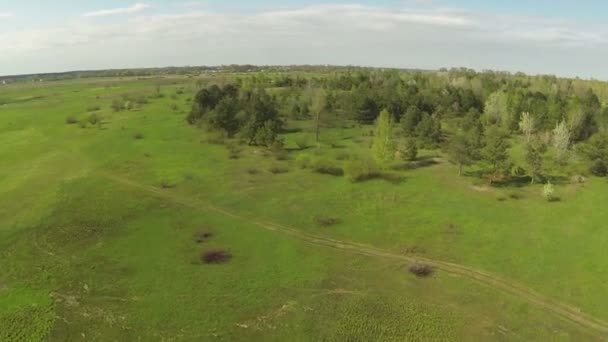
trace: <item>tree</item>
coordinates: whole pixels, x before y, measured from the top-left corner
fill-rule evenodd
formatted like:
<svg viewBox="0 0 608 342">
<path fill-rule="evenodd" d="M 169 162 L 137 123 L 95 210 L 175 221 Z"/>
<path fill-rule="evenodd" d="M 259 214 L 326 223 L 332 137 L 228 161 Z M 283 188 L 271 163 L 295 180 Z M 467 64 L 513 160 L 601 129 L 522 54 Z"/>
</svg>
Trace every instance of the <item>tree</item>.
<svg viewBox="0 0 608 342">
<path fill-rule="evenodd" d="M 487 124 L 494 125 L 494 124 L 498 125 L 502 124 L 507 125 L 509 124 L 507 119 L 508 117 L 507 100 L 506 96 L 503 91 L 496 91 L 489 96 L 485 103 L 484 112 L 485 120 Z"/>
<path fill-rule="evenodd" d="M 374 137 L 372 145 L 372 153 L 377 162 L 381 165 L 384 166 L 394 159 L 395 149 L 392 133 L 393 125 L 392 115 L 384 109 L 379 115 L 376 121 L 376 125 L 374 133 Z"/>
<path fill-rule="evenodd" d="M 519 127 L 526 139 L 526 142 L 529 143 L 533 134 L 535 130 L 535 121 L 533 117 L 531 116 L 529 112 L 523 112 L 519 123 Z"/>
<path fill-rule="evenodd" d="M 555 149 L 558 160 L 562 160 L 570 144 L 570 138 L 571 134 L 569 129 L 565 121 L 561 121 L 563 122 L 558 123 L 555 128 L 552 132 L 552 136 L 553 146 Z"/>
<path fill-rule="evenodd" d="M 503 131 L 496 127 L 493 127 L 488 130 L 484 140 L 484 147 L 481 152 L 482 158 L 492 167 L 492 172 L 496 175 L 503 174 L 508 169 L 509 163 L 509 157 L 508 152 L 509 144 Z"/>
<path fill-rule="evenodd" d="M 414 136 L 415 131 L 416 127 L 420 121 L 422 115 L 419 110 L 416 106 L 410 106 L 401 118 L 400 123 L 401 129 L 405 136 Z"/>
<path fill-rule="evenodd" d="M 416 127 L 415 134 L 423 146 L 430 147 L 435 147 L 439 141 L 441 137 L 441 123 L 436 119 L 432 116 L 428 114 L 423 114 L 423 117 Z"/>
<path fill-rule="evenodd" d="M 531 142 L 526 145 L 526 152 L 525 159 L 528 166 L 528 172 L 531 179 L 531 183 L 542 180 L 543 156 L 546 151 L 546 145 L 539 142 Z"/>
<path fill-rule="evenodd" d="M 477 144 L 472 140 L 470 135 L 468 136 L 462 133 L 458 133 L 450 138 L 446 146 L 446 152 L 448 155 L 450 161 L 458 165 L 458 175 L 462 175 L 462 170 L 464 166 L 472 165 L 479 157 L 479 150 Z"/>
<path fill-rule="evenodd" d="M 399 157 L 404 161 L 412 161 L 416 159 L 418 152 L 417 144 L 415 138 L 409 137 L 408 137 L 399 145 L 398 150 Z"/>
<path fill-rule="evenodd" d="M 544 185 L 543 190 L 543 197 L 548 201 L 554 201 L 556 198 L 554 193 L 555 193 L 554 185 L 549 182 L 548 182 Z"/>
<path fill-rule="evenodd" d="M 325 115 L 327 103 L 327 99 L 325 91 L 322 89 L 316 89 L 312 91 L 311 98 L 310 111 L 312 114 L 314 119 L 315 131 L 316 142 L 318 143 L 320 134 L 321 123 Z"/>
<path fill-rule="evenodd" d="M 579 150 L 582 155 L 586 157 L 590 164 L 589 169 L 592 174 L 602 177 L 608 175 L 608 133 L 604 132 L 601 132 L 594 135 L 584 144 L 580 145 Z"/>
</svg>

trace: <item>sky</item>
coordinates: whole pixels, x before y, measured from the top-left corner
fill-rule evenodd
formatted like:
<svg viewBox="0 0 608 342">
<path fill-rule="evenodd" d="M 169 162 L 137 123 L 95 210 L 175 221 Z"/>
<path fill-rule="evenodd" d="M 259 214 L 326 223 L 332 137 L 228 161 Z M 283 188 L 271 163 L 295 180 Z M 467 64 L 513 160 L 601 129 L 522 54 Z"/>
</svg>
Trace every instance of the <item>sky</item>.
<svg viewBox="0 0 608 342">
<path fill-rule="evenodd" d="M 134 0 L 0 0 L 0 75 L 97 69 L 197 65 L 246 64 L 270 65 L 323 64 L 432 69 L 462 67 L 588 78 L 608 79 L 608 2 L 601 0 L 352 0 L 309 1 L 293 0 Z"/>
</svg>

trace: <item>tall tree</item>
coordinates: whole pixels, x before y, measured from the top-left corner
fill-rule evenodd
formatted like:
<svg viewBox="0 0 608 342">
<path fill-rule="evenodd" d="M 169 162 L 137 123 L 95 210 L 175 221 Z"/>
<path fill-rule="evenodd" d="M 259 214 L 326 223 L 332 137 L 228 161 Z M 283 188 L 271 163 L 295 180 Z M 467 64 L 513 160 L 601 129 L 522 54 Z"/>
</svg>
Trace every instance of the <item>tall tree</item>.
<svg viewBox="0 0 608 342">
<path fill-rule="evenodd" d="M 446 146 L 446 151 L 451 162 L 455 163 L 458 167 L 458 175 L 462 175 L 462 170 L 464 166 L 472 165 L 479 157 L 479 149 L 473 140 L 472 142 L 471 136 L 463 133 L 458 133 L 450 138 Z"/>
<path fill-rule="evenodd" d="M 505 133 L 497 127 L 491 127 L 486 133 L 484 140 L 484 147 L 481 152 L 483 158 L 491 167 L 494 174 L 497 175 L 504 173 L 508 169 L 509 159 L 508 151 L 509 145 Z"/>
<path fill-rule="evenodd" d="M 542 181 L 543 163 L 543 156 L 546 151 L 546 146 L 540 142 L 530 142 L 526 144 L 526 152 L 525 159 L 528 166 L 528 173 L 531 179 L 532 184 L 538 181 Z"/>
<path fill-rule="evenodd" d="M 327 99 L 326 92 L 322 89 L 318 88 L 313 90 L 311 96 L 310 112 L 312 113 L 314 120 L 315 130 L 315 134 L 316 142 L 319 143 L 321 124 L 326 112 L 327 103 Z"/>
<path fill-rule="evenodd" d="M 393 122 L 392 115 L 387 110 L 383 110 L 379 115 L 376 121 L 373 142 L 371 147 L 373 156 L 380 165 L 385 166 L 394 159 L 395 151 L 395 146 L 392 134 L 393 126 Z"/>
<path fill-rule="evenodd" d="M 523 112 L 519 123 L 519 127 L 526 139 L 527 144 L 531 141 L 532 134 L 534 133 L 535 129 L 535 121 L 533 117 L 531 116 L 529 112 Z"/>
<path fill-rule="evenodd" d="M 563 160 L 564 155 L 567 151 L 570 144 L 571 133 L 565 121 L 562 121 L 556 125 L 552 132 L 552 136 L 553 146 L 556 151 L 556 155 L 559 161 Z"/>
</svg>

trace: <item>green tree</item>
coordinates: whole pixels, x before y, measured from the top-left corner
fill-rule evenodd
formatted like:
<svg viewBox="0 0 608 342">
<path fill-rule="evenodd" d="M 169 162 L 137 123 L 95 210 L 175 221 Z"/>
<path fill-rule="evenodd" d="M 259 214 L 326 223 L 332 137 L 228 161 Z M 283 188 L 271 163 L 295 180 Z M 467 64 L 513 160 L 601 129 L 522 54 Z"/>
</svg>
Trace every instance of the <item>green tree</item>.
<svg viewBox="0 0 608 342">
<path fill-rule="evenodd" d="M 519 123 L 519 127 L 521 131 L 524 135 L 526 139 L 526 142 L 529 143 L 533 134 L 535 130 L 535 121 L 533 117 L 527 112 L 523 112 Z"/>
<path fill-rule="evenodd" d="M 405 136 L 414 136 L 415 131 L 416 127 L 420 121 L 422 114 L 416 106 L 410 106 L 400 119 L 400 125 L 401 129 Z"/>
<path fill-rule="evenodd" d="M 325 91 L 322 89 L 316 89 L 312 91 L 311 97 L 310 112 L 312 114 L 314 119 L 315 133 L 315 137 L 317 144 L 319 141 L 321 125 L 326 113 L 327 99 Z"/>
<path fill-rule="evenodd" d="M 509 146 L 506 135 L 503 131 L 496 127 L 491 127 L 486 133 L 484 140 L 484 145 L 485 145 L 481 151 L 481 155 L 484 161 L 488 163 L 491 167 L 492 172 L 497 176 L 502 175 L 508 169 L 510 161 L 509 159 L 508 150 Z"/>
<path fill-rule="evenodd" d="M 496 91 L 489 96 L 485 103 L 484 111 L 484 115 L 486 124 L 493 125 L 509 125 L 508 115 L 509 116 L 507 104 L 507 97 L 503 91 Z"/>
<path fill-rule="evenodd" d="M 441 136 L 441 123 L 436 119 L 432 116 L 428 114 L 423 114 L 423 117 L 416 127 L 415 134 L 419 141 L 421 142 L 422 146 L 429 147 L 436 147 L 440 140 Z"/>
<path fill-rule="evenodd" d="M 417 144 L 416 139 L 412 137 L 408 137 L 399 145 L 398 149 L 398 153 L 400 158 L 405 161 L 412 161 L 416 159 L 418 152 Z"/>
<path fill-rule="evenodd" d="M 555 148 L 558 161 L 562 161 L 567 151 L 570 144 L 571 135 L 570 130 L 567 125 L 565 121 L 561 121 L 563 122 L 558 123 L 552 132 L 552 136 L 553 146 Z"/>
<path fill-rule="evenodd" d="M 531 142 L 526 145 L 526 150 L 525 159 L 528 166 L 528 173 L 531 179 L 532 184 L 537 181 L 542 181 L 543 173 L 543 156 L 546 151 L 546 145 L 539 142 Z"/>
<path fill-rule="evenodd" d="M 395 152 L 395 146 L 392 134 L 393 126 L 393 122 L 392 115 L 387 110 L 383 110 L 379 115 L 376 121 L 372 146 L 372 153 L 375 159 L 380 165 L 385 166 L 391 161 L 393 160 Z"/>
<path fill-rule="evenodd" d="M 458 175 L 462 175 L 462 171 L 464 166 L 472 165 L 475 161 L 479 159 L 479 147 L 471 137 L 473 136 L 463 133 L 459 133 L 452 136 L 447 143 L 446 148 L 446 152 L 450 161 L 458 166 Z"/>
</svg>

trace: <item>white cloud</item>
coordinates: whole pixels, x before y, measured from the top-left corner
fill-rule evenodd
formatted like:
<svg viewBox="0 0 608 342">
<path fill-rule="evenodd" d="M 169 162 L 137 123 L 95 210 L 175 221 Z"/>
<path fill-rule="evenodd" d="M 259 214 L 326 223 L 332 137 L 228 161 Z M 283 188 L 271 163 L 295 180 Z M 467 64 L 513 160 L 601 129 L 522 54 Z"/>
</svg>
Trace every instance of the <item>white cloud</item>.
<svg viewBox="0 0 608 342">
<path fill-rule="evenodd" d="M 598 27 L 537 17 L 508 16 L 432 7 L 413 9 L 399 9 L 374 6 L 327 4 L 247 13 L 205 11 L 200 9 L 174 9 L 177 13 L 160 15 L 142 15 L 108 23 L 84 21 L 46 29 L 15 31 L 0 31 L 0 74 L 37 71 L 31 67 L 40 65 L 45 71 L 75 69 L 170 65 L 184 65 L 247 63 L 260 64 L 346 64 L 429 68 L 461 66 L 519 71 L 589 76 L 601 71 L 608 54 L 608 27 Z M 142 11 L 134 7 L 102 11 L 104 15 Z M 571 51 L 581 52 L 574 59 Z"/>
<path fill-rule="evenodd" d="M 0 18 L 4 18 L 13 17 L 15 16 L 15 14 L 11 12 L 0 12 Z"/>
<path fill-rule="evenodd" d="M 131 14 L 140 12 L 151 7 L 150 5 L 142 3 L 138 3 L 132 6 L 123 8 L 119 8 L 100 10 L 83 14 L 83 16 L 88 17 L 94 17 L 114 15 L 123 14 Z"/>
</svg>

